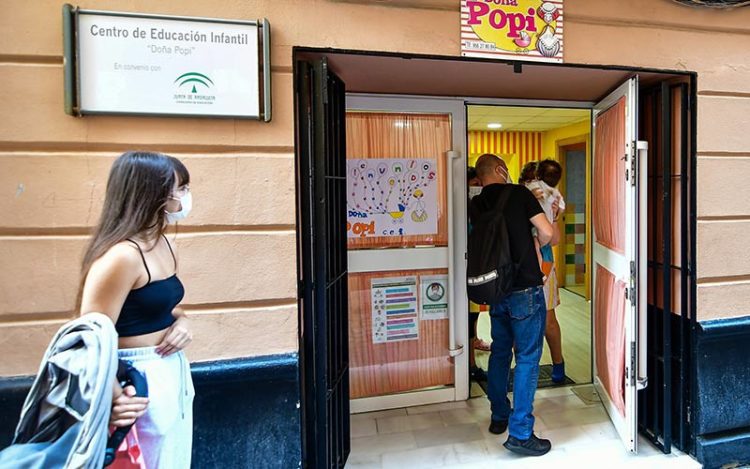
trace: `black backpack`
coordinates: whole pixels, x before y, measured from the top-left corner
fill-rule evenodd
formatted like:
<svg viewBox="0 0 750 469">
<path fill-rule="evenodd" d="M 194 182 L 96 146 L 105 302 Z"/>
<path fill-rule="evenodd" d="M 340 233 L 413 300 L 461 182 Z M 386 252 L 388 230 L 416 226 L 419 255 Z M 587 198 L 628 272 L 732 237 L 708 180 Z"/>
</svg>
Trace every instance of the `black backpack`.
<svg viewBox="0 0 750 469">
<path fill-rule="evenodd" d="M 467 290 L 469 299 L 475 303 L 485 305 L 494 305 L 510 293 L 515 280 L 518 269 L 518 264 L 514 263 L 511 254 L 510 243 L 504 209 L 512 191 L 512 187 L 505 187 L 495 207 L 491 210 L 480 213 L 476 211 L 471 221 L 472 227 L 468 240 Z"/>
</svg>

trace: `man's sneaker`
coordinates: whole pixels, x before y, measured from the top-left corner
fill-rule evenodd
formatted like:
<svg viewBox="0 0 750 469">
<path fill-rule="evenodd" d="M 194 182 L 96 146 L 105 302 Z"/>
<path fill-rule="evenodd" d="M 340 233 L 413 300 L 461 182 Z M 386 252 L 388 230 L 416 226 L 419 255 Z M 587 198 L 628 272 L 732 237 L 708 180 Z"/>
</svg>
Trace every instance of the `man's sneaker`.
<svg viewBox="0 0 750 469">
<path fill-rule="evenodd" d="M 493 434 L 499 435 L 503 433 L 507 430 L 508 424 L 508 420 L 491 420 L 488 431 Z"/>
<path fill-rule="evenodd" d="M 537 437 L 532 433 L 531 437 L 526 440 L 520 440 L 510 435 L 504 445 L 504 447 L 509 450 L 520 455 L 529 456 L 541 456 L 547 453 L 551 450 L 551 442 L 546 439 L 542 439 Z"/>
</svg>

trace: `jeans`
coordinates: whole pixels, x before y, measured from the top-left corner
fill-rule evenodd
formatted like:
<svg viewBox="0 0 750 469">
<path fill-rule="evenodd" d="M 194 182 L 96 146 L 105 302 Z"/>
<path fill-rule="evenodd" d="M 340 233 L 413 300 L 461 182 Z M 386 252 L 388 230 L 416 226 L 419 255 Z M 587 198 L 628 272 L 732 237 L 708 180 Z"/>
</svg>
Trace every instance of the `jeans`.
<svg viewBox="0 0 750 469">
<path fill-rule="evenodd" d="M 498 303 L 492 306 L 490 312 L 492 342 L 488 373 L 488 397 L 491 404 L 492 420 L 509 420 L 509 435 L 522 440 L 530 438 L 534 427 L 533 404 L 539 372 L 539 363 L 542 353 L 546 316 L 546 309 L 543 288 L 539 286 L 511 293 Z M 514 347 L 516 362 L 513 387 L 513 411 L 507 398 L 508 379 L 513 349 Z"/>
</svg>

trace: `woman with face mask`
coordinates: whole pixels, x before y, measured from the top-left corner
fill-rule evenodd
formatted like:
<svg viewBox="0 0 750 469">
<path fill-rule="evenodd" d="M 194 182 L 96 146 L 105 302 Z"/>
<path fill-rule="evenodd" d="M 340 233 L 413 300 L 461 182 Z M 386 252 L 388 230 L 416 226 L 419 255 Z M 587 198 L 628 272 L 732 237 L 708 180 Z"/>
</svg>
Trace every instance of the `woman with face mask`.
<svg viewBox="0 0 750 469">
<path fill-rule="evenodd" d="M 149 399 L 135 397 L 133 387 L 122 388 L 113 382 L 113 401 L 110 424 L 114 426 L 128 426 L 134 421 L 146 467 L 190 468 L 192 441 L 192 404 L 194 393 L 189 364 L 182 350 L 193 340 L 188 320 L 179 305 L 184 295 L 184 288 L 177 275 L 178 264 L 175 249 L 165 235 L 168 224 L 184 219 L 192 208 L 188 171 L 180 161 L 172 157 L 152 152 L 127 152 L 117 158 L 110 171 L 102 213 L 83 260 L 80 313 L 99 312 L 111 317 L 118 335 L 119 358 L 129 362 L 146 377 L 149 391 Z"/>
</svg>

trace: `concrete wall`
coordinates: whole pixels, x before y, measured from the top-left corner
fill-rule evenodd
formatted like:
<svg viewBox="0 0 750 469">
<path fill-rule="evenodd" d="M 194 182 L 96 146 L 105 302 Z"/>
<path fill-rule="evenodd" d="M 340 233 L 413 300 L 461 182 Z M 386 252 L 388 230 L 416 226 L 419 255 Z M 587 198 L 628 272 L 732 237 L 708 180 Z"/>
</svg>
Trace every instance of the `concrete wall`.
<svg viewBox="0 0 750 469">
<path fill-rule="evenodd" d="M 395 0 L 379 4 L 325 0 L 283 0 L 203 1 L 85 0 L 77 5 L 86 8 L 182 15 L 252 19 L 266 16 L 272 24 L 273 95 L 274 119 L 270 124 L 232 120 L 102 117 L 72 118 L 63 113 L 61 1 L 6 0 L 0 20 L 0 80 L 4 95 L 0 128 L 0 351 L 0 376 L 33 373 L 53 330 L 72 315 L 81 255 L 88 229 L 97 221 L 108 167 L 115 156 L 125 149 L 156 149 L 183 158 L 192 173 L 195 208 L 177 241 L 182 256 L 181 275 L 187 287 L 186 306 L 192 317 L 197 338 L 188 352 L 192 361 L 290 352 L 297 349 L 297 315 L 295 303 L 292 46 L 297 45 L 459 55 L 458 0 Z M 750 187 L 742 176 L 750 171 L 750 146 L 746 116 L 750 114 L 750 58 L 750 8 L 726 13 L 683 7 L 666 0 L 568 0 L 565 15 L 565 61 L 691 70 L 698 71 L 699 317 L 705 319 L 747 315 L 750 302 L 750 259 L 743 236 L 750 224 Z"/>
</svg>

